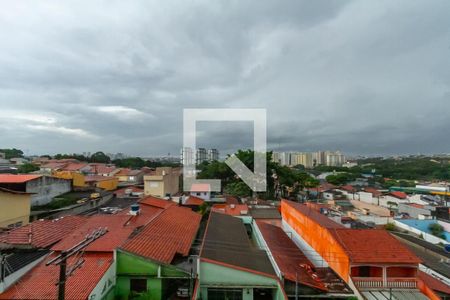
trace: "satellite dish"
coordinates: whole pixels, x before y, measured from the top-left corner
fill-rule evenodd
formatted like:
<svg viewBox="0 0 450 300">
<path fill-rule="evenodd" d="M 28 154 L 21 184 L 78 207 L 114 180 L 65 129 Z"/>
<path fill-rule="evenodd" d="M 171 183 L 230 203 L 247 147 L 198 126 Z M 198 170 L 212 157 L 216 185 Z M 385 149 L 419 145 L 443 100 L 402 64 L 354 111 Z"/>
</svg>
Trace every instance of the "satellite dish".
<svg viewBox="0 0 450 300">
<path fill-rule="evenodd" d="M 446 244 L 444 247 L 445 251 L 448 253 L 450 253 L 450 244 Z"/>
</svg>

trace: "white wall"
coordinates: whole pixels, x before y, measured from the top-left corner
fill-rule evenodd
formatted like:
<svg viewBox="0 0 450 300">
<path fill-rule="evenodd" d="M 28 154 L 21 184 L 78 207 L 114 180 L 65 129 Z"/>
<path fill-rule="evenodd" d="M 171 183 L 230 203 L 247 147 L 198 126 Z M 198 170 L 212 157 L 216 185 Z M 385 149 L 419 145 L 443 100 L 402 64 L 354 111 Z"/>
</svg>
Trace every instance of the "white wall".
<svg viewBox="0 0 450 300">
<path fill-rule="evenodd" d="M 443 244 L 447 244 L 448 242 L 444 240 L 432 235 L 405 224 L 400 222 L 396 220 L 394 220 L 394 222 L 395 226 L 402 229 L 416 234 L 420 236 L 421 235 L 423 236 L 424 240 L 433 244 L 437 244 L 441 243 Z"/>
</svg>

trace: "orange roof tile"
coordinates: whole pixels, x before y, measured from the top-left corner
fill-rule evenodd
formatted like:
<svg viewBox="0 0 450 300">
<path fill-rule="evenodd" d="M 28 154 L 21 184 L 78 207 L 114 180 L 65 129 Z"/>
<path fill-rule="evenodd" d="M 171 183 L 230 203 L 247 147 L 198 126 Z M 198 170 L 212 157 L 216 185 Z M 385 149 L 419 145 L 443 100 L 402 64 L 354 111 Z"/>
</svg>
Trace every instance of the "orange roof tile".
<svg viewBox="0 0 450 300">
<path fill-rule="evenodd" d="M 112 251 L 124 242 L 134 230 L 136 226 L 126 226 L 131 217 L 130 215 L 124 215 L 96 215 L 92 216 L 85 221 L 84 224 L 67 236 L 54 246 L 53 245 L 52 250 L 57 251 L 67 250 L 83 240 L 85 236 L 100 228 L 107 228 L 108 232 L 103 236 L 92 243 L 84 250 L 89 251 Z"/>
<path fill-rule="evenodd" d="M 400 199 L 405 199 L 407 198 L 407 194 L 403 192 L 399 191 L 392 191 L 394 192 L 389 193 L 393 196 Z"/>
<path fill-rule="evenodd" d="M 405 246 L 386 231 L 381 229 L 352 229 L 344 228 L 342 229 L 334 229 L 330 230 L 336 241 L 341 245 L 343 249 L 348 255 L 352 263 L 385 263 L 408 264 L 417 264 L 422 261 Z"/>
<path fill-rule="evenodd" d="M 52 300 L 57 299 L 58 287 L 54 284 L 58 281 L 59 273 L 59 266 L 53 265 L 46 266 L 45 263 L 49 260 L 44 260 L 20 279 L 16 284 L 12 286 L 5 292 L 0 295 L 0 299 L 16 300 Z M 87 299 L 92 291 L 111 265 L 113 261 L 113 253 L 84 253 L 84 262 L 80 268 L 74 271 L 72 275 L 67 278 L 66 285 L 66 299 L 77 300 L 83 300 Z M 74 263 L 74 259 L 68 259 L 69 266 Z"/>
<path fill-rule="evenodd" d="M 169 200 L 167 200 L 159 198 L 152 196 L 146 196 L 146 197 L 140 200 L 139 203 L 141 204 L 153 206 L 165 209 L 173 205 L 177 205 L 175 203 Z"/>
<path fill-rule="evenodd" d="M 0 174 L 0 183 L 23 183 L 42 177 L 42 175 L 35 175 L 25 174 L 21 175 L 11 174 Z"/>
<path fill-rule="evenodd" d="M 204 200 L 198 197 L 194 196 L 189 196 L 189 197 L 184 204 L 187 205 L 197 205 L 199 206 L 204 204 L 205 202 Z"/>
<path fill-rule="evenodd" d="M 171 206 L 166 209 L 147 225 L 146 225 L 142 231 L 132 238 L 131 238 L 120 248 L 126 251 L 153 260 L 168 264 L 172 262 L 176 254 L 187 256 L 200 224 L 201 215 L 193 212 L 190 209 L 177 206 Z"/>
<path fill-rule="evenodd" d="M 77 216 L 69 216 L 54 220 L 39 220 L 22 227 L 14 229 L 0 236 L 0 245 L 5 244 L 9 246 L 28 245 L 37 248 L 46 248 L 54 244 L 83 224 L 86 221 L 87 217 Z"/>
<path fill-rule="evenodd" d="M 443 293 L 450 294 L 450 287 L 441 281 L 434 277 L 422 271 L 418 271 L 418 277 L 430 288 L 435 291 L 437 291 Z"/>
</svg>

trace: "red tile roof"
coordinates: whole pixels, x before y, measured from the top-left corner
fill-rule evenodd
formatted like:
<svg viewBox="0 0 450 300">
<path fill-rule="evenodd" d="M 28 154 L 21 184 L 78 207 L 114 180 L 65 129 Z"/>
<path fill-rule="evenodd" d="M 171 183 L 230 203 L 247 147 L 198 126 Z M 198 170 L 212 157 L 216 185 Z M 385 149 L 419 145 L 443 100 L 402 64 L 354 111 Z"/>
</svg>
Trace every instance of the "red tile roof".
<svg viewBox="0 0 450 300">
<path fill-rule="evenodd" d="M 335 239 L 342 247 L 353 263 L 385 263 L 408 264 L 417 264 L 422 261 L 405 246 L 386 231 L 381 229 L 350 229 L 344 228 L 342 229 L 334 229 L 330 230 Z"/>
<path fill-rule="evenodd" d="M 403 192 L 399 191 L 392 191 L 394 192 L 389 193 L 393 196 L 400 199 L 405 199 L 407 198 L 407 194 Z"/>
<path fill-rule="evenodd" d="M 130 215 L 119 214 L 121 215 L 96 215 L 92 216 L 81 226 L 75 231 L 68 235 L 53 247 L 52 250 L 57 251 L 67 250 L 83 240 L 87 234 L 90 234 L 94 231 L 100 228 L 107 228 L 108 232 L 103 236 L 95 241 L 85 248 L 86 251 L 98 251 L 111 252 L 120 245 L 128 238 L 135 228 L 135 226 L 126 226 L 131 217 Z"/>
<path fill-rule="evenodd" d="M 375 197 L 378 197 L 382 195 L 382 194 L 383 193 L 378 190 L 374 188 L 370 187 L 366 187 L 365 189 L 364 187 L 364 191 L 369 193 L 373 193 L 371 194 Z"/>
<path fill-rule="evenodd" d="M 233 196 L 225 196 L 226 202 L 228 204 L 239 204 L 239 202 L 237 198 Z"/>
<path fill-rule="evenodd" d="M 234 216 L 238 216 L 244 214 L 248 214 L 249 209 L 247 205 L 245 204 L 240 204 L 236 205 L 232 204 L 231 205 L 225 204 L 215 204 L 214 206 L 213 204 L 211 211 L 214 212 L 230 215 Z"/>
<path fill-rule="evenodd" d="M 152 196 L 146 196 L 146 197 L 140 200 L 139 203 L 143 204 L 157 207 L 162 208 L 164 209 L 174 205 L 177 205 L 172 201 L 159 198 Z"/>
<path fill-rule="evenodd" d="M 114 175 L 118 176 L 128 176 L 131 170 L 130 168 L 121 168 L 119 172 Z"/>
<path fill-rule="evenodd" d="M 69 163 L 62 169 L 65 171 L 77 171 L 89 165 L 86 163 Z"/>
<path fill-rule="evenodd" d="M 204 200 L 198 197 L 194 196 L 189 196 L 189 197 L 184 204 L 185 205 L 195 205 L 199 206 L 204 204 L 205 202 Z"/>
<path fill-rule="evenodd" d="M 434 277 L 424 272 L 420 271 L 418 273 L 418 277 L 430 288 L 435 291 L 437 291 L 443 293 L 450 294 L 450 287 L 441 281 Z"/>
<path fill-rule="evenodd" d="M 116 170 L 116 167 L 112 166 L 108 166 L 103 164 L 90 164 L 90 165 L 92 168 L 91 172 L 101 175 L 102 174 L 108 174 Z"/>
<path fill-rule="evenodd" d="M 146 225 L 142 231 L 132 238 L 131 238 L 120 248 L 125 251 L 136 254 L 143 257 L 160 262 L 170 264 L 177 253 L 186 257 L 189 253 L 191 245 L 195 238 L 201 219 L 201 215 L 193 212 L 190 209 L 177 206 L 171 206 L 166 209 L 147 225 Z"/>
<path fill-rule="evenodd" d="M 28 245 L 37 248 L 46 248 L 56 243 L 82 225 L 86 221 L 87 217 L 77 216 L 68 216 L 55 220 L 39 220 L 22 227 L 14 229 L 0 236 L 0 248 L 3 243 L 5 247 L 11 246 L 12 247 L 22 245 Z"/>
<path fill-rule="evenodd" d="M 257 224 L 277 265 L 284 276 L 287 279 L 294 282 L 297 280 L 301 283 L 320 290 L 328 290 L 320 279 L 312 271 L 313 264 L 309 260 L 297 246 L 293 242 L 280 227 L 275 226 L 257 220 Z"/>
<path fill-rule="evenodd" d="M 48 162 L 50 163 L 46 163 L 42 165 L 41 164 L 41 168 L 52 169 L 52 170 L 64 168 L 67 164 L 68 163 L 62 162 Z"/>
<path fill-rule="evenodd" d="M 32 175 L 28 174 L 24 175 L 8 174 L 0 174 L 0 183 L 23 183 L 42 177 L 42 175 Z"/>
<path fill-rule="evenodd" d="M 345 186 L 341 186 L 340 189 L 342 189 L 348 192 L 356 192 L 356 188 L 351 185 L 343 185 Z"/>
<path fill-rule="evenodd" d="M 16 284 L 12 286 L 5 292 L 0 295 L 0 299 L 16 300 L 37 300 L 52 300 L 57 299 L 58 287 L 54 284 L 58 281 L 59 271 L 59 266 L 53 265 L 46 266 L 45 263 L 49 260 L 44 260 L 19 280 Z M 113 253 L 84 253 L 84 262 L 80 268 L 74 271 L 72 275 L 67 278 L 66 285 L 66 299 L 75 300 L 83 300 L 87 299 L 100 280 L 111 265 L 113 261 Z M 68 260 L 69 266 L 75 262 L 72 258 Z"/>
</svg>

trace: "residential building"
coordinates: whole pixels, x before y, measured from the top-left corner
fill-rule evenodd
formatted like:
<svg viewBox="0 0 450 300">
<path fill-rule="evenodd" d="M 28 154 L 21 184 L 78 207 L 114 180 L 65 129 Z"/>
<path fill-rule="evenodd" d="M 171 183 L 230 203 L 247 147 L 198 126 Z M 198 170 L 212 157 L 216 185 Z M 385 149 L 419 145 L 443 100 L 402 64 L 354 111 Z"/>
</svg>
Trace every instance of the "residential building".
<svg viewBox="0 0 450 300">
<path fill-rule="evenodd" d="M 118 179 L 119 183 L 140 184 L 144 183 L 143 182 L 143 178 L 145 173 L 143 170 L 134 170 L 127 168 L 122 168 L 117 172 L 113 175 Z"/>
<path fill-rule="evenodd" d="M 71 182 L 72 181 L 55 177 L 42 175 L 26 175 L 4 174 L 0 174 L 0 187 L 2 187 L 10 190 L 32 194 L 31 199 L 31 205 L 43 205 L 51 202 L 53 198 L 72 190 Z"/>
<path fill-rule="evenodd" d="M 334 152 L 327 151 L 325 154 L 326 157 L 324 158 L 326 159 L 325 164 L 328 166 L 342 166 L 345 162 L 345 157 L 342 153 L 338 151 Z"/>
<path fill-rule="evenodd" d="M 195 163 L 193 149 L 188 147 L 185 147 L 181 149 L 180 156 L 180 162 L 184 165 L 192 165 Z"/>
<path fill-rule="evenodd" d="M 26 192 L 12 190 L 0 187 L 0 231 L 4 229 L 9 229 L 22 226 L 28 224 L 30 216 L 31 200 L 31 194 Z"/>
<path fill-rule="evenodd" d="M 241 299 L 245 300 L 256 299 L 269 299 L 278 300 L 287 299 L 267 254 L 251 242 L 245 225 L 242 219 L 227 215 L 211 212 L 208 222 L 200 255 L 200 269 L 198 273 L 198 283 L 194 290 L 193 299 Z"/>
<path fill-rule="evenodd" d="M 359 295 L 363 298 L 378 299 L 384 299 L 383 293 L 393 293 L 394 297 L 401 292 L 406 293 L 405 297 L 425 299 L 425 295 L 432 299 L 439 299 L 423 282 L 418 276 L 419 264 L 421 260 L 385 230 L 369 229 L 348 229 L 330 219 L 307 206 L 282 199 L 281 210 L 284 230 L 292 234 L 293 240 L 302 248 L 308 250 L 307 255 L 313 261 L 324 266 L 329 266 Z"/>
<path fill-rule="evenodd" d="M 218 161 L 219 159 L 219 151 L 216 149 L 209 149 L 208 152 L 208 158 L 207 158 L 209 162 Z"/>
<path fill-rule="evenodd" d="M 313 154 L 309 152 L 304 152 L 306 153 L 292 153 L 290 159 L 290 164 L 291 166 L 302 165 L 306 168 L 311 168 L 314 166 L 313 155 Z"/>
<path fill-rule="evenodd" d="M 118 185 L 118 180 L 116 177 L 112 177 L 97 175 L 86 175 L 88 176 L 84 176 L 84 185 L 81 186 L 83 187 L 87 187 L 95 189 L 95 188 L 99 188 L 108 191 L 112 191 L 117 189 Z"/>
<path fill-rule="evenodd" d="M 195 196 L 200 198 L 206 201 L 210 201 L 211 199 L 211 188 L 209 184 L 199 183 L 197 184 L 192 184 L 191 188 L 190 193 L 191 196 Z"/>
<path fill-rule="evenodd" d="M 204 148 L 198 148 L 197 150 L 196 148 L 196 153 L 195 157 L 196 165 L 198 165 L 208 160 L 207 150 Z"/>
<path fill-rule="evenodd" d="M 154 175 L 144 175 L 144 187 L 145 195 L 150 195 L 154 196 L 159 197 L 173 196 L 179 192 L 180 178 L 180 174 L 179 170 L 171 167 L 160 167 L 155 170 Z"/>
</svg>

